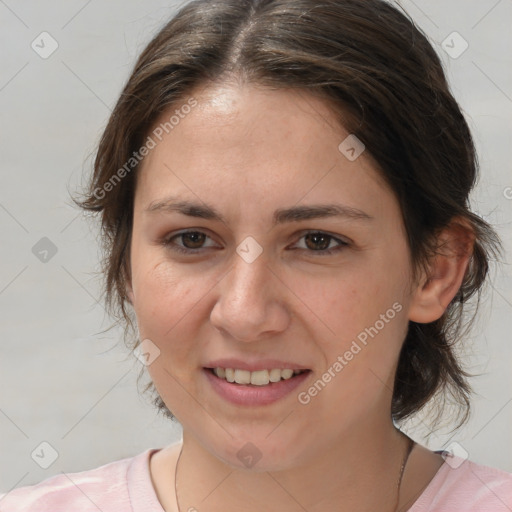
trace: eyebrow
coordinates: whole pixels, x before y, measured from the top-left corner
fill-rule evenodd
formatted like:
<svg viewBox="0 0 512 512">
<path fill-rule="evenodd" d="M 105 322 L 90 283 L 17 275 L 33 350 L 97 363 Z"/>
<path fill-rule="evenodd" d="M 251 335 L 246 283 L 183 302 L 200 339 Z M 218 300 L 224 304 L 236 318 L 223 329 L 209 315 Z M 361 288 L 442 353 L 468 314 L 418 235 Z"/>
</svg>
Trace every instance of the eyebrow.
<svg viewBox="0 0 512 512">
<path fill-rule="evenodd" d="M 373 217 L 361 210 L 349 206 L 338 204 L 322 204 L 320 205 L 312 205 L 296 206 L 275 210 L 273 217 L 273 226 L 289 222 L 297 222 L 307 220 L 320 218 L 339 217 L 357 220 L 372 220 Z M 193 217 L 211 220 L 219 221 L 229 226 L 229 224 L 222 214 L 212 206 L 205 203 L 199 203 L 187 200 L 181 200 L 178 198 L 170 197 L 151 202 L 144 210 L 144 213 L 170 213 L 174 212 Z"/>
</svg>

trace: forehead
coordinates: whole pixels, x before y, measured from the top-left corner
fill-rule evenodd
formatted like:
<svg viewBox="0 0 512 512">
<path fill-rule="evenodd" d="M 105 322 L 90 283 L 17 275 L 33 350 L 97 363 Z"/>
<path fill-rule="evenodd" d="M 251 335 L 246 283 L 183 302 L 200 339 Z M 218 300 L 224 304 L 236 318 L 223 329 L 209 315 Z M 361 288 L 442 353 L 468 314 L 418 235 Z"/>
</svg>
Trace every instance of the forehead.
<svg viewBox="0 0 512 512">
<path fill-rule="evenodd" d="M 310 200 L 325 199 L 326 192 L 333 200 L 340 196 L 351 202 L 364 192 L 375 204 L 387 188 L 379 174 L 375 163 L 366 150 L 354 162 L 340 150 L 340 146 L 351 134 L 338 122 L 337 115 L 326 102 L 304 91 L 287 89 L 274 90 L 250 85 L 215 85 L 193 91 L 160 116 L 150 133 L 158 133 L 161 140 L 153 135 L 156 145 L 143 161 L 137 186 L 137 202 L 146 204 L 167 192 L 173 195 L 180 191 L 190 199 L 195 194 L 197 199 L 216 191 L 219 198 L 226 196 L 236 200 L 238 192 L 252 190 L 252 200 L 244 205 L 247 209 L 261 199 L 260 205 L 271 198 L 294 203 L 307 195 Z M 172 116 L 174 123 L 168 123 Z M 250 198 L 244 193 L 244 200 Z M 195 105 L 190 108 L 183 105 Z"/>
</svg>

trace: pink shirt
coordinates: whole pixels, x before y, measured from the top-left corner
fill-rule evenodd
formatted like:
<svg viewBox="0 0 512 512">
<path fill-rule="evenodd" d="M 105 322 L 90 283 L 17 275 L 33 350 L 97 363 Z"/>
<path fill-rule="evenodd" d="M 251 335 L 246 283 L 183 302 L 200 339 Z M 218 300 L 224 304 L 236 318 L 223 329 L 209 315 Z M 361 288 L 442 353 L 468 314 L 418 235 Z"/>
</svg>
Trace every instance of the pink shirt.
<svg viewBox="0 0 512 512">
<path fill-rule="evenodd" d="M 18 488 L 0 496 L 0 512 L 99 512 L 165 512 L 159 502 L 150 477 L 149 464 L 150 455 L 158 450 L 154 449 L 145 451 L 137 456 L 109 463 L 98 468 L 81 472 L 57 475 L 49 478 L 35 485 Z M 409 510 L 409 512 L 512 512 L 512 474 L 460 459 L 455 456 L 450 459 L 453 463 L 444 463 L 423 493 Z"/>
</svg>

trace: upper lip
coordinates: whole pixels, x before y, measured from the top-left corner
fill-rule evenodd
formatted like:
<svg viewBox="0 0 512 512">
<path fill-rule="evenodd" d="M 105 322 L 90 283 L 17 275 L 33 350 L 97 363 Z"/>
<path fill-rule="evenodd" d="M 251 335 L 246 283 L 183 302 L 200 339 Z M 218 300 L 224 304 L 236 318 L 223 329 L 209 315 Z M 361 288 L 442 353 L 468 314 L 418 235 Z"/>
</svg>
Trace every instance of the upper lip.
<svg viewBox="0 0 512 512">
<path fill-rule="evenodd" d="M 207 368 L 218 368 L 216 367 L 238 369 L 252 371 L 278 369 L 308 370 L 308 367 L 293 362 L 274 359 L 263 359 L 256 361 L 251 361 L 232 358 L 224 358 L 220 359 L 217 359 L 207 363 L 204 367 Z"/>
</svg>

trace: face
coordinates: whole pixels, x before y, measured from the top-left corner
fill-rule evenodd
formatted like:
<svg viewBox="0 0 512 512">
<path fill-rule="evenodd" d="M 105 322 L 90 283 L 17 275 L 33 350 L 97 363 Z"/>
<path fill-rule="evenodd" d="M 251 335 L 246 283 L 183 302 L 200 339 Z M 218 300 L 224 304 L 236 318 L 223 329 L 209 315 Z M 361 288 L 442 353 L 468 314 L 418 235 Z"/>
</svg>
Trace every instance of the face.
<svg viewBox="0 0 512 512">
<path fill-rule="evenodd" d="M 367 150 L 355 159 L 350 144 L 339 147 L 349 134 L 337 124 L 326 103 L 303 92 L 240 86 L 211 86 L 184 99 L 178 122 L 161 135 L 138 171 L 131 250 L 131 282 L 127 288 L 136 314 L 140 337 L 158 357 L 147 368 L 161 397 L 183 426 L 213 455 L 235 466 L 244 467 L 236 454 L 250 441 L 263 457 L 257 466 L 265 470 L 290 467 L 331 446 L 336 438 L 354 433 L 362 424 L 390 422 L 390 406 L 394 372 L 407 327 L 411 293 L 411 266 L 399 204 L 380 176 Z M 308 369 L 294 377 L 264 386 L 244 386 L 217 378 L 208 368 L 215 366 L 245 369 Z M 160 118 L 167 121 L 179 105 Z M 247 376 L 246 372 L 237 372 L 239 379 Z"/>
</svg>

